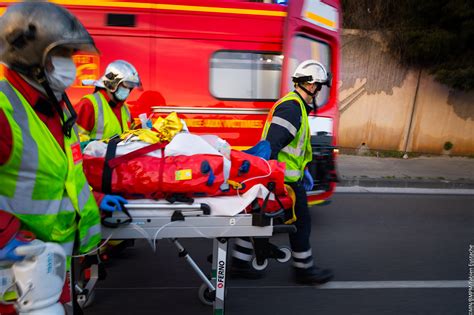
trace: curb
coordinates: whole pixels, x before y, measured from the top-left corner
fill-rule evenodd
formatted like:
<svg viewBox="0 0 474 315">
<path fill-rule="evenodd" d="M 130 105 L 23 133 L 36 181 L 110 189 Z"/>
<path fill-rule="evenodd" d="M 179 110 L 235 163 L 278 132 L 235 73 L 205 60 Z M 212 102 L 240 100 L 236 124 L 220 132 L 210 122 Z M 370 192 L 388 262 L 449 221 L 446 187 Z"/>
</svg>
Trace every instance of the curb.
<svg viewBox="0 0 474 315">
<path fill-rule="evenodd" d="M 371 178 L 356 178 L 352 179 L 341 179 L 337 186 L 342 187 L 352 187 L 356 186 L 358 187 L 391 188 L 416 188 L 439 189 L 453 189 L 460 190 L 470 189 L 474 190 L 474 182 L 470 181 L 458 180 L 424 180 L 402 179 Z"/>
</svg>

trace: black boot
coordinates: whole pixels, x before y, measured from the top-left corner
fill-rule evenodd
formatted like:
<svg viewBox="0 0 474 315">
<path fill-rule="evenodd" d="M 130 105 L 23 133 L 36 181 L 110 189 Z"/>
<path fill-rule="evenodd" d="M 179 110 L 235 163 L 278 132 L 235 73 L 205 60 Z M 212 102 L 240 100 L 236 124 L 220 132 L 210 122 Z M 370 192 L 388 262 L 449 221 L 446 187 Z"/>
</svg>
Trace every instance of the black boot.
<svg viewBox="0 0 474 315">
<path fill-rule="evenodd" d="M 264 273 L 261 271 L 256 270 L 252 267 L 250 262 L 235 258 L 232 258 L 232 261 L 230 270 L 229 274 L 231 278 L 241 278 L 254 280 L 255 279 L 259 279 L 263 277 Z"/>
<path fill-rule="evenodd" d="M 327 282 L 333 278 L 334 274 L 330 269 L 323 269 L 314 266 L 306 269 L 300 268 L 293 268 L 294 272 L 294 278 L 297 283 L 302 284 L 322 284 Z"/>
</svg>

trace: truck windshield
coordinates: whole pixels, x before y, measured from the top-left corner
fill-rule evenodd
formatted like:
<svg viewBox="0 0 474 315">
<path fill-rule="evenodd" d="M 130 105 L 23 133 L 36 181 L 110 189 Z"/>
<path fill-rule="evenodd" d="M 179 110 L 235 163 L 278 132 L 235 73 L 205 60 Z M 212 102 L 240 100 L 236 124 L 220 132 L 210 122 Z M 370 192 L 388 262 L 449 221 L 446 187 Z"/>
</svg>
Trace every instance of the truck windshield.
<svg viewBox="0 0 474 315">
<path fill-rule="evenodd" d="M 293 74 L 298 64 L 308 59 L 313 59 L 321 62 L 329 71 L 330 67 L 330 49 L 329 45 L 323 42 L 315 40 L 305 36 L 297 36 L 293 38 L 291 50 L 291 56 L 289 60 L 289 74 Z M 322 90 L 318 93 L 317 102 L 319 108 L 323 107 L 328 102 L 329 94 L 329 89 L 327 86 L 323 86 Z M 287 79 L 289 90 L 293 90 L 293 83 L 290 75 Z"/>
<path fill-rule="evenodd" d="M 279 89 L 281 77 L 281 71 L 283 58 L 280 54 L 276 53 L 245 52 L 239 51 L 219 51 L 212 55 L 210 62 L 210 90 L 212 95 L 218 99 L 251 100 L 276 100 L 279 96 Z"/>
</svg>

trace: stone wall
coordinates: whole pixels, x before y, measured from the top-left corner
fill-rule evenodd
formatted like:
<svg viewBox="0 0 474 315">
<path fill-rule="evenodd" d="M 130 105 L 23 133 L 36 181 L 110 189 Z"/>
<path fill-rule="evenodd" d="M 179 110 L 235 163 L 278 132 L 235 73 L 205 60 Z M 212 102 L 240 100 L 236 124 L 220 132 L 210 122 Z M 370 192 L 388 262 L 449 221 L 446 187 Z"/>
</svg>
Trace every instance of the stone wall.
<svg viewBox="0 0 474 315">
<path fill-rule="evenodd" d="M 466 155 L 474 155 L 474 92 L 467 93 L 453 90 L 437 82 L 426 72 L 402 67 L 390 54 L 381 36 L 376 33 L 363 33 L 352 30 L 344 30 L 342 37 L 342 59 L 341 80 L 339 84 L 339 104 L 340 110 L 339 147 L 356 148 L 364 142 L 372 149 L 391 150 L 437 154 L 441 153 L 445 142 L 450 140 L 454 145 L 451 154 Z"/>
</svg>

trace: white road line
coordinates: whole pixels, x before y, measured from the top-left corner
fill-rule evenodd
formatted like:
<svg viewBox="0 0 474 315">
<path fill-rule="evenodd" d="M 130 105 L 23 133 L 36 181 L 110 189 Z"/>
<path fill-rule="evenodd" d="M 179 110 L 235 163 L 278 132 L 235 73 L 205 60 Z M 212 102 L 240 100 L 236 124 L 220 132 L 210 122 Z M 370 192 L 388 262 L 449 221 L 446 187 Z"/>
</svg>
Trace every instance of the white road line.
<svg viewBox="0 0 474 315">
<path fill-rule="evenodd" d="M 390 187 L 374 187 L 352 186 L 348 187 L 344 186 L 337 186 L 335 192 L 338 193 L 382 193 L 405 194 L 428 194 L 451 195 L 474 195 L 474 189 L 448 189 L 426 188 L 412 188 Z"/>
<path fill-rule="evenodd" d="M 358 289 L 439 289 L 462 288 L 468 288 L 468 280 L 432 280 L 430 281 L 334 281 L 321 285 L 314 286 L 294 285 L 270 286 L 228 286 L 228 289 L 284 289 L 305 288 L 312 287 L 316 289 L 347 289 L 351 290 Z M 100 288 L 96 288 L 95 290 L 181 290 L 198 289 L 198 287 L 109 287 L 111 288 L 104 287 Z"/>
<path fill-rule="evenodd" d="M 323 289 L 392 289 L 405 288 L 409 289 L 424 288 L 468 288 L 468 280 L 439 280 L 437 281 L 338 281 L 330 282 L 317 287 Z"/>
</svg>

